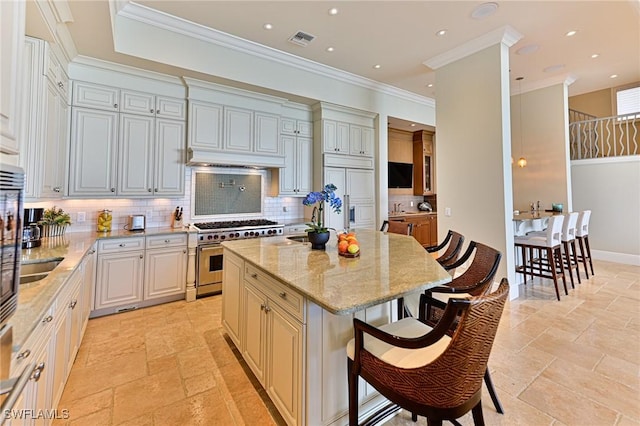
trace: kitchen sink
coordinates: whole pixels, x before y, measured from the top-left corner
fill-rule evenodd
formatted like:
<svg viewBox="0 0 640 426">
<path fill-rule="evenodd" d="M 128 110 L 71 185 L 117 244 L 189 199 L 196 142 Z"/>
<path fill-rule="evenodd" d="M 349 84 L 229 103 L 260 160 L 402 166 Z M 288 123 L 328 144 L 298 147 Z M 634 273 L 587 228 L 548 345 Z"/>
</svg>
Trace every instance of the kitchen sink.
<svg viewBox="0 0 640 426">
<path fill-rule="evenodd" d="M 293 235 L 295 236 L 291 236 L 285 237 L 288 239 L 294 241 L 301 242 L 306 243 L 304 242 L 309 242 L 308 236 L 306 235 Z"/>
<path fill-rule="evenodd" d="M 47 259 L 43 261 L 39 261 L 30 263 L 22 263 L 20 271 L 20 284 L 26 284 L 38 281 L 44 278 L 61 263 L 64 258 L 55 258 L 53 259 Z"/>
</svg>

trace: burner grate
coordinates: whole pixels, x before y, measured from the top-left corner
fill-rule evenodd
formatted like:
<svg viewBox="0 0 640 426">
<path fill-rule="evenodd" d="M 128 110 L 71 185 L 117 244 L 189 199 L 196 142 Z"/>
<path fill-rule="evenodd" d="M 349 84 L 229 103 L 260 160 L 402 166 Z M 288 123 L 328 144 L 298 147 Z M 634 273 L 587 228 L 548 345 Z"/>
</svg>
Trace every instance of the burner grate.
<svg viewBox="0 0 640 426">
<path fill-rule="evenodd" d="M 278 223 L 274 221 L 263 219 L 253 219 L 249 220 L 226 221 L 212 222 L 196 223 L 193 225 L 199 229 L 218 229 L 237 228 L 251 226 L 262 226 L 277 225 Z"/>
</svg>

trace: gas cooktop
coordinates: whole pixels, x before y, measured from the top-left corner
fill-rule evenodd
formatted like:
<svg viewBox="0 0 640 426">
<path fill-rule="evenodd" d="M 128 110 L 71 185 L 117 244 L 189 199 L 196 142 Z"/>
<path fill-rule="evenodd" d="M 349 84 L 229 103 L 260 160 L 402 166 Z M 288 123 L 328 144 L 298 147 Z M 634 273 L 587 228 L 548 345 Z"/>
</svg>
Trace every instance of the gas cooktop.
<svg viewBox="0 0 640 426">
<path fill-rule="evenodd" d="M 219 243 L 219 242 L 239 239 L 263 237 L 276 236 L 284 234 L 284 225 L 271 220 L 261 219 L 252 219 L 248 220 L 226 221 L 197 223 L 192 225 L 198 230 L 198 244 L 204 244 Z"/>
<path fill-rule="evenodd" d="M 277 222 L 265 219 L 252 219 L 250 220 L 224 221 L 216 222 L 211 222 L 195 223 L 194 226 L 201 230 L 234 228 L 247 227 L 259 226 L 278 225 Z"/>
</svg>

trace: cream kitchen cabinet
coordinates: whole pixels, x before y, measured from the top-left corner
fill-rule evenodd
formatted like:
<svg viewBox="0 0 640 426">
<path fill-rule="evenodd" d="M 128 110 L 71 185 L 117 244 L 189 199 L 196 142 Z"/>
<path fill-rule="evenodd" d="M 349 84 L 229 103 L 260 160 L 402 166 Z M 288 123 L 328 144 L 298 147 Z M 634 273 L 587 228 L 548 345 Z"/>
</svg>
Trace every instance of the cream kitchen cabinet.
<svg viewBox="0 0 640 426">
<path fill-rule="evenodd" d="M 350 131 L 349 146 L 349 155 L 373 157 L 373 128 L 369 128 L 351 124 L 349 126 Z"/>
<path fill-rule="evenodd" d="M 64 189 L 67 160 L 67 143 L 69 123 L 69 108 L 66 97 L 57 84 L 47 78 L 45 101 L 46 106 L 45 111 L 46 122 L 45 129 L 45 135 L 42 152 L 42 158 L 44 165 L 42 172 L 41 185 L 39 198 L 61 198 L 64 194 Z"/>
<path fill-rule="evenodd" d="M 98 242 L 97 272 L 96 278 L 95 311 L 107 308 L 116 308 L 122 310 L 137 308 L 137 304 L 143 300 L 143 295 L 145 244 L 144 237 L 132 237 L 134 238 L 111 239 L 102 240 Z"/>
<path fill-rule="evenodd" d="M 323 120 L 323 153 L 330 153 L 357 156 L 373 157 L 373 128 L 332 120 Z"/>
<path fill-rule="evenodd" d="M 20 105 L 22 82 L 22 53 L 24 49 L 25 19 L 25 2 L 17 1 L 1 1 L 0 6 L 0 45 L 2 53 L 0 63 L 0 118 L 0 152 L 10 154 L 18 154 L 19 150 L 21 118 L 20 114 L 21 104 Z"/>
<path fill-rule="evenodd" d="M 304 299 L 298 294 L 267 277 L 263 272 L 245 264 L 243 300 L 244 315 L 243 342 L 241 349 L 244 358 L 285 420 L 289 424 L 299 424 L 302 420 L 302 402 L 303 376 L 305 369 L 303 358 L 306 326 L 302 323 L 304 304 Z"/>
<path fill-rule="evenodd" d="M 285 167 L 278 170 L 279 182 L 279 195 L 284 196 L 304 196 L 312 190 L 313 156 L 313 140 L 306 137 L 299 137 L 286 135 L 282 135 L 282 144 L 285 157 Z"/>
<path fill-rule="evenodd" d="M 231 152 L 263 154 L 281 156 L 282 150 L 279 140 L 279 116 L 273 114 L 234 107 L 224 107 L 223 150 Z"/>
<path fill-rule="evenodd" d="M 146 242 L 145 269 L 144 286 L 144 300 L 149 300 L 173 295 L 184 294 L 186 290 L 187 241 L 187 234 L 172 235 L 146 236 Z"/>
<path fill-rule="evenodd" d="M 189 100 L 189 117 L 188 134 L 189 148 L 198 150 L 199 149 L 215 151 L 222 150 L 223 130 L 223 105 L 215 104 L 201 101 Z"/>
<path fill-rule="evenodd" d="M 115 112 L 119 112 L 119 100 L 120 92 L 117 88 L 79 81 L 74 81 L 73 86 L 72 105 L 74 106 Z"/>
<path fill-rule="evenodd" d="M 243 273 L 244 263 L 241 259 L 234 255 L 226 252 L 223 257 L 223 269 L 225 278 L 222 283 L 224 296 L 222 303 L 222 323 L 230 337 L 239 349 L 241 346 L 241 337 L 243 321 L 243 309 L 244 305 L 243 300 Z"/>
<path fill-rule="evenodd" d="M 343 200 L 343 207 L 342 212 L 338 214 L 329 209 L 325 209 L 325 219 L 327 226 L 339 230 L 350 228 L 373 228 L 375 224 L 375 179 L 373 170 L 364 169 L 329 167 L 324 167 L 324 181 L 333 183 L 338 189 L 337 193 Z"/>
<path fill-rule="evenodd" d="M 181 121 L 110 112 L 92 109 L 74 107 L 72 114 L 72 143 L 69 194 L 75 196 L 117 196 L 134 197 L 157 196 L 179 196 L 184 194 L 184 151 L 185 123 Z"/>
<path fill-rule="evenodd" d="M 313 138 L 313 125 L 311 121 L 304 120 L 300 120 L 293 118 L 285 117 L 281 117 L 281 124 L 280 133 L 284 135 L 289 135 L 308 138 Z"/>
</svg>

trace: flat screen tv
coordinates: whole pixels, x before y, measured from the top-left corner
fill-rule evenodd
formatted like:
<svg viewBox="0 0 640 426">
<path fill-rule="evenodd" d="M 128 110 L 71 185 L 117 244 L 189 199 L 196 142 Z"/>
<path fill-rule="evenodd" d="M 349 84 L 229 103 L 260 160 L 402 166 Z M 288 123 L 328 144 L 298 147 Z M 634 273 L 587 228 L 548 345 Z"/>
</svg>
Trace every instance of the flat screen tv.
<svg viewBox="0 0 640 426">
<path fill-rule="evenodd" d="M 412 188 L 413 176 L 413 164 L 408 163 L 388 162 L 388 188 Z"/>
</svg>

